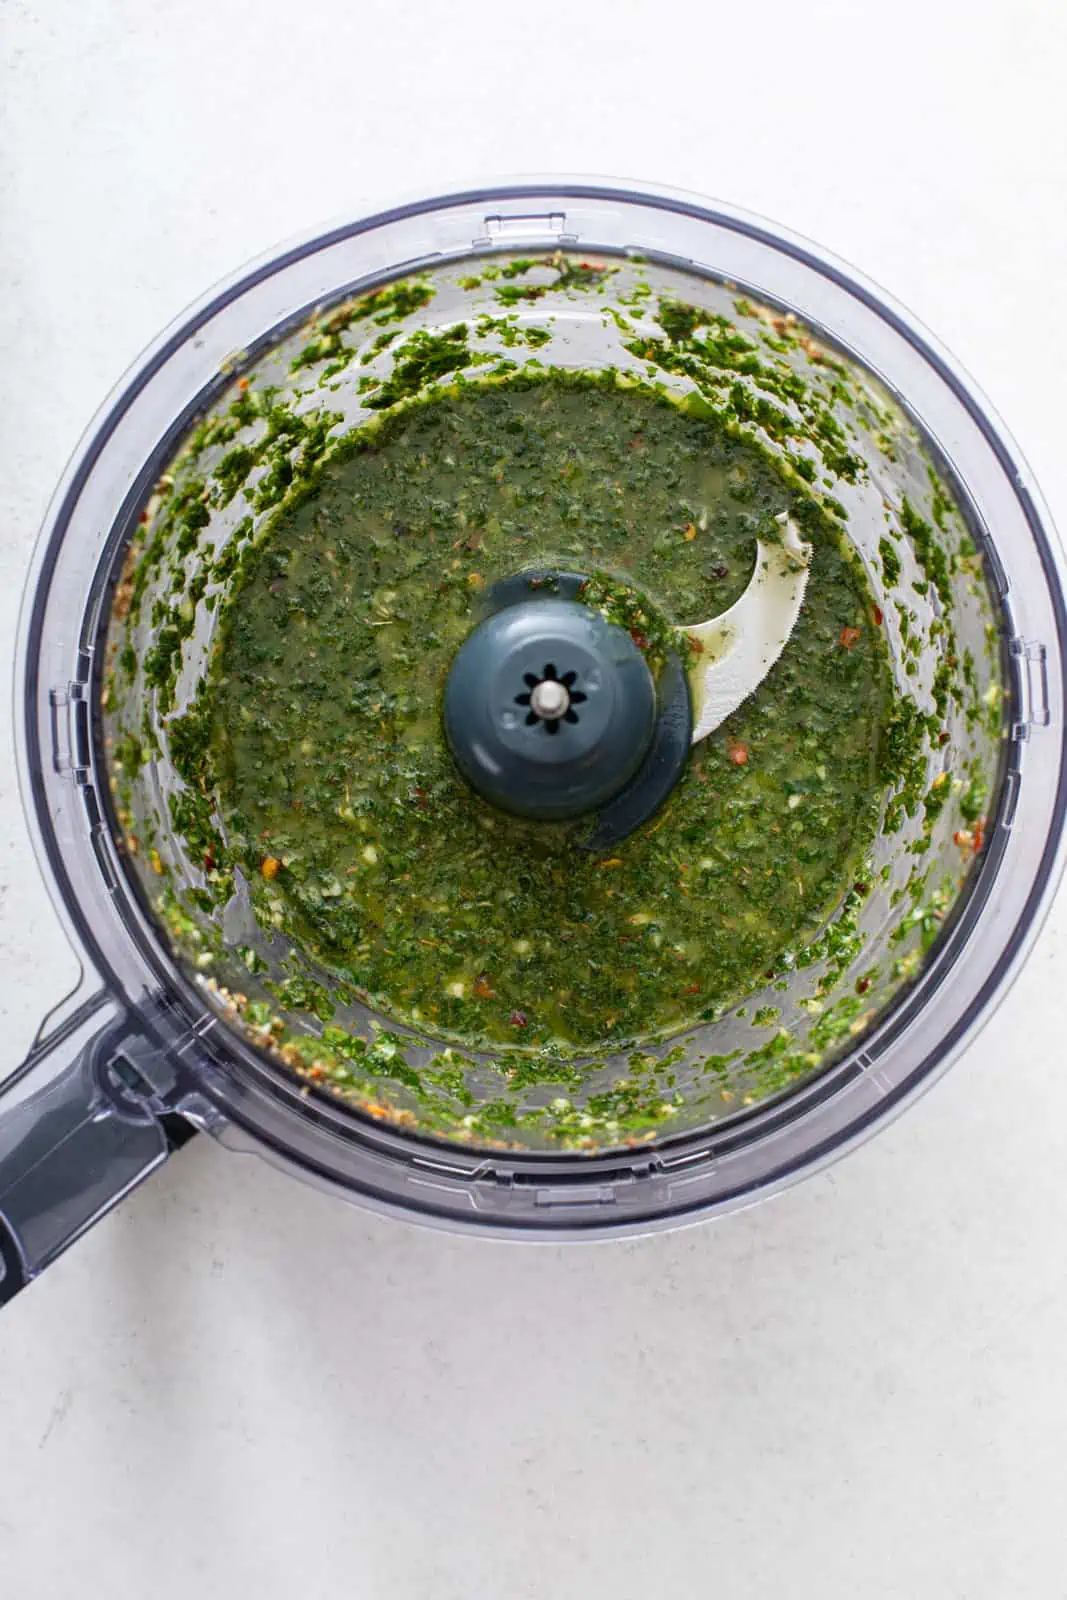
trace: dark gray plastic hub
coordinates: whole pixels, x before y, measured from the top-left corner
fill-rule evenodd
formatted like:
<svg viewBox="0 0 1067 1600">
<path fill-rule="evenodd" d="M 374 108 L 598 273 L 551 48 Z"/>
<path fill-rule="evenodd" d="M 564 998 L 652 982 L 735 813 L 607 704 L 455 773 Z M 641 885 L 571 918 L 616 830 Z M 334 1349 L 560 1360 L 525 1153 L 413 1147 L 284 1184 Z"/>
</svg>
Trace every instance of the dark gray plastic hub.
<svg viewBox="0 0 1067 1600">
<path fill-rule="evenodd" d="M 594 810 L 626 786 L 649 750 L 657 714 L 656 689 L 644 657 L 627 633 L 590 608 L 568 599 L 530 597 L 497 611 L 476 628 L 458 652 L 447 681 L 444 704 L 445 731 L 458 766 L 473 787 L 500 808 L 534 818 L 569 818 Z"/>
</svg>

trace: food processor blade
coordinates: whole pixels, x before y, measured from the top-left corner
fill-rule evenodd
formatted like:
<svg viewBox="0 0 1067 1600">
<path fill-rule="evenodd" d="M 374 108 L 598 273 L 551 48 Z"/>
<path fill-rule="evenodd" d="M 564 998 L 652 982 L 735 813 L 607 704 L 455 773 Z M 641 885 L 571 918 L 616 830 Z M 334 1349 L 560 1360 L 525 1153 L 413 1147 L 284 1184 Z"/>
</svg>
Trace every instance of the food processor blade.
<svg viewBox="0 0 1067 1600">
<path fill-rule="evenodd" d="M 759 539 L 754 573 L 743 595 L 721 615 L 683 630 L 698 648 L 693 653 L 688 675 L 693 709 L 693 745 L 715 730 L 758 688 L 782 653 L 795 626 L 806 591 L 812 551 L 787 513 L 780 513 L 776 519 L 782 532 L 775 544 Z"/>
</svg>

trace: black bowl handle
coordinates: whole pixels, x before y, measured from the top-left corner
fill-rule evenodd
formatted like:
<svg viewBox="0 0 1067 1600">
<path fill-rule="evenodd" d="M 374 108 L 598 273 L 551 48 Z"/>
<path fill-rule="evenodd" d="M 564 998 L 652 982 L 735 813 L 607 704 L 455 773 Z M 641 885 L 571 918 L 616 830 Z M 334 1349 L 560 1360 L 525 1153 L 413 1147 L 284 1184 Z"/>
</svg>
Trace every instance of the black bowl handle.
<svg viewBox="0 0 1067 1600">
<path fill-rule="evenodd" d="M 21 1066 L 0 1085 L 0 1305 L 9 1300 L 101 1216 L 159 1166 L 194 1129 L 167 1111 L 179 1081 L 174 1057 L 156 1041 L 145 1016 L 131 1011 L 105 990 L 78 1005 L 47 1037 L 38 1040 Z"/>
</svg>

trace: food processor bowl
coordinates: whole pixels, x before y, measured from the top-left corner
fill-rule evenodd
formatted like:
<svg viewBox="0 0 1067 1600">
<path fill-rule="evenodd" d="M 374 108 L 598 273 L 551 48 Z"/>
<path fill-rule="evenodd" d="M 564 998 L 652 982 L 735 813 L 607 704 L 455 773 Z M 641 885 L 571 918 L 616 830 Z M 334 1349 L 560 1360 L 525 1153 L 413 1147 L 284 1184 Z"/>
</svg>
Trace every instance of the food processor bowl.
<svg viewBox="0 0 1067 1600">
<path fill-rule="evenodd" d="M 408 204 L 291 244 L 205 296 L 148 351 L 95 420 L 53 500 L 29 579 L 18 652 L 18 744 L 26 804 L 40 860 L 84 974 L 77 991 L 50 1016 L 28 1058 L 0 1088 L 0 1297 L 8 1298 L 197 1128 L 384 1212 L 516 1238 L 582 1238 L 667 1227 L 746 1204 L 836 1157 L 893 1115 L 949 1064 L 1004 992 L 1036 934 L 1062 868 L 1065 800 L 1063 558 L 1030 475 L 987 405 L 925 332 L 869 284 L 806 242 L 741 212 L 675 192 L 578 180 L 511 181 Z M 440 388 L 508 381 L 522 371 L 594 374 L 611 388 L 646 385 L 693 416 L 726 416 L 841 527 L 870 591 L 896 694 L 877 838 L 824 925 L 759 980 L 667 1033 L 552 1056 L 558 1069 L 515 1086 L 517 1054 L 417 1020 L 339 980 L 286 935 L 266 869 L 258 879 L 223 861 L 228 843 L 214 801 L 190 781 L 189 738 L 229 585 L 283 497 L 302 492 L 345 440 Z M 582 570 L 581 527 L 567 556 Z"/>
</svg>

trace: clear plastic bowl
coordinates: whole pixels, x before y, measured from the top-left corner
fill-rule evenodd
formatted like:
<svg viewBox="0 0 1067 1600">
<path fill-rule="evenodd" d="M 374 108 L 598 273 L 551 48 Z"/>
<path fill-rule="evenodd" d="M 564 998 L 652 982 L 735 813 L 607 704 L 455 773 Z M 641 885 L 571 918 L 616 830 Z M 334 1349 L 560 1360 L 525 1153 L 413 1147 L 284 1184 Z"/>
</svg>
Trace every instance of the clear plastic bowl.
<svg viewBox="0 0 1067 1600">
<path fill-rule="evenodd" d="M 18 709 L 22 779 L 43 868 L 86 972 L 0 1100 L 0 1215 L 10 1288 L 31 1276 L 100 1212 L 167 1156 L 176 1132 L 191 1124 L 359 1201 L 427 1221 L 514 1236 L 561 1237 L 647 1230 L 736 1207 L 831 1160 L 893 1115 L 956 1056 L 1010 982 L 1035 935 L 1064 862 L 1064 561 L 1035 487 L 1002 427 L 944 352 L 899 307 L 807 243 L 737 211 L 680 194 L 577 180 L 510 183 L 413 203 L 297 242 L 236 276 L 190 310 L 148 351 L 95 421 L 53 502 L 34 562 L 22 623 Z M 479 314 L 478 293 L 458 286 L 491 260 L 559 251 L 633 264 L 666 292 L 716 308 L 744 299 L 794 316 L 859 377 L 895 428 L 899 449 L 872 457 L 875 499 L 928 496 L 931 464 L 957 504 L 985 571 L 954 594 L 962 638 L 994 617 L 1007 716 L 985 846 L 922 963 L 828 1063 L 750 1105 L 699 1098 L 651 1144 L 590 1152 L 455 1144 L 393 1127 L 307 1088 L 229 1022 L 169 949 L 109 816 L 101 691 L 105 636 L 123 551 L 157 481 L 195 421 L 221 402 L 237 371 L 273 362 L 282 380 L 315 312 L 397 278 L 427 272 L 439 290 L 421 318 L 430 327 Z M 582 367 L 606 365 L 605 318 L 560 300 L 560 359 Z M 846 500 L 850 532 L 876 581 L 874 500 L 859 490 Z M 890 906 L 890 885 L 864 909 L 867 951 L 890 948 L 903 913 Z M 190 644 L 183 693 L 193 684 L 211 632 L 205 625 Z M 950 860 L 952 830 L 934 836 L 934 855 Z M 715 1024 L 725 1041 L 737 1023 L 728 1016 Z M 899 859 L 908 831 L 883 859 Z M 921 663 L 924 691 L 935 663 Z M 63 1173 L 54 1149 L 66 1139 Z"/>
</svg>

